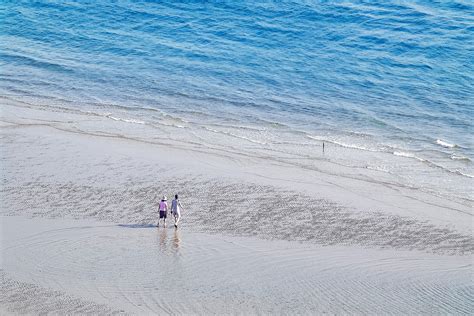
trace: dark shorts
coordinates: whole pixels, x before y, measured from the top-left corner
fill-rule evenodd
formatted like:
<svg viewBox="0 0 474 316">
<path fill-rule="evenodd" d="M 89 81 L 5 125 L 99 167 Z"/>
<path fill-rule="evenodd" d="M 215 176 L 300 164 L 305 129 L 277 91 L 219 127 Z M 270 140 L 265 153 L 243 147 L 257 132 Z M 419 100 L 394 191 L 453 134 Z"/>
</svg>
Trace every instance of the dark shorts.
<svg viewBox="0 0 474 316">
<path fill-rule="evenodd" d="M 166 211 L 162 211 L 160 210 L 159 218 L 165 218 L 166 220 L 167 216 L 167 212 Z"/>
</svg>

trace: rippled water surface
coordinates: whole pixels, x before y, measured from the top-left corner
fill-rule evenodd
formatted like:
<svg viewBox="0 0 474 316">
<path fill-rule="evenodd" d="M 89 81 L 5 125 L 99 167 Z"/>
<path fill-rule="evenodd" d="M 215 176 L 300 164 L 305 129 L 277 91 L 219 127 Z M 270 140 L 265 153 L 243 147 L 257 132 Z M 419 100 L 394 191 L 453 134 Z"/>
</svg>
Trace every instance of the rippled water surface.
<svg viewBox="0 0 474 316">
<path fill-rule="evenodd" d="M 306 168 L 314 168 L 322 159 L 359 170 L 375 170 L 381 174 L 375 178 L 394 185 L 405 186 L 464 201 L 472 200 L 473 159 L 472 122 L 474 115 L 474 67 L 472 62 L 474 35 L 474 8 L 469 1 L 453 1 L 442 3 L 420 1 L 408 3 L 392 2 L 358 4 L 306 2 L 261 4 L 234 2 L 214 3 L 120 3 L 52 2 L 1 3 L 0 36 L 0 93 L 6 98 L 81 111 L 88 114 L 104 116 L 112 120 L 144 125 L 140 138 L 151 140 L 169 138 L 282 161 Z M 327 151 L 322 156 L 321 147 L 324 140 Z M 363 173 L 352 176 L 367 179 Z"/>
<path fill-rule="evenodd" d="M 215 236 L 174 229 L 157 228 L 149 225 L 113 225 L 90 222 L 55 220 L 27 220 L 16 217 L 2 217 L 3 221 L 8 225 L 2 251 L 6 255 L 2 267 L 23 282 L 34 281 L 44 287 L 63 290 L 67 288 L 69 293 L 134 313 L 200 314 L 243 313 L 278 313 L 303 314 L 316 311 L 334 313 L 444 313 L 467 314 L 472 308 L 472 287 L 468 278 L 473 265 L 468 257 L 424 255 L 414 252 L 375 251 L 366 249 L 310 246 L 291 242 L 266 242 L 258 239 Z M 15 285 L 9 287 L 12 291 L 22 293 Z"/>
</svg>

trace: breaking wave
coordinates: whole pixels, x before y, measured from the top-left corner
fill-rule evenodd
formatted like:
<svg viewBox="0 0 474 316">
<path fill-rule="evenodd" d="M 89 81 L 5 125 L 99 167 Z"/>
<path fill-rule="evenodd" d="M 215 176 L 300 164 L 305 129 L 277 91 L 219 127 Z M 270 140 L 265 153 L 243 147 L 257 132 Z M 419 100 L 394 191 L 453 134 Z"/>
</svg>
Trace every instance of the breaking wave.
<svg viewBox="0 0 474 316">
<path fill-rule="evenodd" d="M 443 147 L 448 148 L 454 148 L 459 147 L 458 145 L 449 143 L 439 139 L 436 140 L 436 144 L 437 144 Z"/>
<path fill-rule="evenodd" d="M 413 158 L 419 161 L 423 162 L 428 161 L 424 159 L 416 156 L 413 154 L 405 152 L 396 151 L 392 153 L 396 156 L 411 158 Z"/>
<path fill-rule="evenodd" d="M 452 155 L 451 155 L 450 159 L 455 160 L 465 161 L 470 162 L 471 160 L 471 159 L 465 156 L 462 156 L 454 154 Z"/>
<path fill-rule="evenodd" d="M 118 121 L 129 123 L 140 124 L 146 124 L 146 122 L 140 120 L 132 119 L 127 119 L 116 117 L 111 115 L 107 115 L 107 117 L 113 120 Z"/>
</svg>

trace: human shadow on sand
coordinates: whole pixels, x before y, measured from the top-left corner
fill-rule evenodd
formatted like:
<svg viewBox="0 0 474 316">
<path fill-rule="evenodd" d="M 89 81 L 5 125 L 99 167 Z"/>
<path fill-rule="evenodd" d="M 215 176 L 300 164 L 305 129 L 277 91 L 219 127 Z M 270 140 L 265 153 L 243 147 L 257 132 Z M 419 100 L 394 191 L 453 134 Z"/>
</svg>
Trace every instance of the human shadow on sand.
<svg viewBox="0 0 474 316">
<path fill-rule="evenodd" d="M 117 226 L 121 227 L 128 228 L 155 228 L 158 226 L 151 224 L 120 224 Z"/>
</svg>

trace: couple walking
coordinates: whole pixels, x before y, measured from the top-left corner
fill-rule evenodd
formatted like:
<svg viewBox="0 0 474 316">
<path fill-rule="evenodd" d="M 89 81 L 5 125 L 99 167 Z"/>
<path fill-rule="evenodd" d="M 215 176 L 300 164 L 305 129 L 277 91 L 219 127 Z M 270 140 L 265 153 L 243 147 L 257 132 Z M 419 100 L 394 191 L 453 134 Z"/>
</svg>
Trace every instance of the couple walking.
<svg viewBox="0 0 474 316">
<path fill-rule="evenodd" d="M 181 217 L 181 211 L 183 208 L 178 198 L 178 195 L 176 194 L 174 199 L 171 204 L 171 215 L 173 215 L 175 220 L 175 223 L 174 225 L 177 229 L 179 221 Z M 163 219 L 163 224 L 165 228 L 166 226 L 166 221 L 168 210 L 167 196 L 163 196 L 160 203 L 159 204 L 159 218 L 158 222 L 157 227 L 159 227 L 160 220 Z"/>
</svg>

